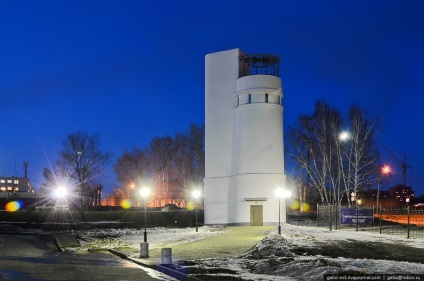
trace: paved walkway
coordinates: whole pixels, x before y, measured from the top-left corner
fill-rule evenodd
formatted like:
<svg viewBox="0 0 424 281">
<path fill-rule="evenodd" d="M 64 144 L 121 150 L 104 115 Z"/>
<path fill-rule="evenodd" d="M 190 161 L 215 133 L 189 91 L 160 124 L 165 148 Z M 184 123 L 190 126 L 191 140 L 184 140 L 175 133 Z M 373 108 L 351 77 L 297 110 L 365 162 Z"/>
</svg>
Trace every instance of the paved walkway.
<svg viewBox="0 0 424 281">
<path fill-rule="evenodd" d="M 238 256 L 243 254 L 253 247 L 269 233 L 269 230 L 276 228 L 272 226 L 231 226 L 229 231 L 219 235 L 185 244 L 171 246 L 173 262 L 180 260 L 190 260 L 212 258 L 220 258 L 234 256 Z M 131 257 L 147 264 L 160 264 L 161 249 L 151 249 L 149 253 L 150 258 L 146 259 L 139 259 L 136 257 Z"/>
<path fill-rule="evenodd" d="M 127 261 L 106 253 L 100 252 L 75 253 L 71 252 L 57 253 L 56 248 L 52 241 L 36 236 L 6 235 L 0 235 L 0 246 L 2 250 L 0 256 L 0 280 L 132 280 L 172 280 L 147 267 L 142 269 Z M 234 226 L 229 228 L 228 232 L 212 237 L 180 245 L 172 246 L 172 253 L 173 261 L 212 258 L 220 258 L 241 255 L 253 247 L 266 236 L 269 231 L 276 227 L 266 226 Z M 156 265 L 160 264 L 160 248 L 150 250 L 150 259 L 141 259 L 135 256 L 130 258 L 144 264 L 151 265 L 153 269 L 161 271 Z M 168 272 L 164 272 L 169 275 L 174 276 Z"/>
<path fill-rule="evenodd" d="M 35 281 L 54 280 L 139 280 L 147 281 L 174 280 L 168 277 L 151 269 L 138 266 L 131 262 L 122 259 L 106 252 L 66 252 L 58 253 L 55 245 L 52 239 L 36 235 L 4 235 L 0 234 L 0 280 L 31 280 Z"/>
</svg>

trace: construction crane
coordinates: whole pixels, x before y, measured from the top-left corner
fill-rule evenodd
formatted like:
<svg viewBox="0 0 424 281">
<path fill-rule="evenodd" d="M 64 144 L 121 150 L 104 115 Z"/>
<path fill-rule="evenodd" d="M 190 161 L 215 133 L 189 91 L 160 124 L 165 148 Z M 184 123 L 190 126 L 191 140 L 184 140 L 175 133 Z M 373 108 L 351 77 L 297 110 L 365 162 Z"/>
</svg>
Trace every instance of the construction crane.
<svg viewBox="0 0 424 281">
<path fill-rule="evenodd" d="M 411 168 L 411 166 L 407 164 L 406 155 L 405 153 L 403 161 L 400 161 L 396 156 L 391 150 L 384 146 L 383 148 L 392 156 L 394 160 L 398 162 L 398 164 L 400 164 L 402 169 L 402 173 L 403 185 L 406 186 L 406 175 L 407 171 L 406 170 L 407 168 Z"/>
</svg>

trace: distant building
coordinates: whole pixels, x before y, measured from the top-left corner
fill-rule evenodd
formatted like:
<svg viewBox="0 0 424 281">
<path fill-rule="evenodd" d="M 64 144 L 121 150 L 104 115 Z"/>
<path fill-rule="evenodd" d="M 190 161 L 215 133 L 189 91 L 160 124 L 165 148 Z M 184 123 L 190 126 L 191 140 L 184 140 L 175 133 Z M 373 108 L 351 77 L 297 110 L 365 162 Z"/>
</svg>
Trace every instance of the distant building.
<svg viewBox="0 0 424 281">
<path fill-rule="evenodd" d="M 394 199 L 400 202 L 406 202 L 406 198 L 410 198 L 411 203 L 415 198 L 415 194 L 411 187 L 406 186 L 402 184 L 400 184 L 390 188 L 389 192 L 390 194 L 390 198 L 393 199 Z"/>
<path fill-rule="evenodd" d="M 29 192 L 34 193 L 35 191 L 31 184 L 29 178 L 25 177 L 0 177 L 0 192 Z"/>
<path fill-rule="evenodd" d="M 35 193 L 35 191 L 31 184 L 31 183 L 27 175 L 28 163 L 26 160 L 23 164 L 24 168 L 24 177 L 0 177 L 0 197 L 2 195 L 1 194 L 10 193 Z"/>
<path fill-rule="evenodd" d="M 361 193 L 363 198 L 364 198 L 368 199 L 372 201 L 376 201 L 377 199 L 378 195 L 379 197 L 379 200 L 386 200 L 390 199 L 390 195 L 389 191 L 381 190 L 379 192 L 379 196 L 378 193 L 378 191 L 373 189 L 369 189 L 369 190 L 364 191 Z"/>
</svg>

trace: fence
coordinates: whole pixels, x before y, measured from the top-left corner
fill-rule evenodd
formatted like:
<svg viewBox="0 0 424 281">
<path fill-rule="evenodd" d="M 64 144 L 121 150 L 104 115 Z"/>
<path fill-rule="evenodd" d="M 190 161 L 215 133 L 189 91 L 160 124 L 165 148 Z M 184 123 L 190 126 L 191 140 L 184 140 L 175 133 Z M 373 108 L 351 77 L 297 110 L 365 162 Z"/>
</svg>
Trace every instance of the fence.
<svg viewBox="0 0 424 281">
<path fill-rule="evenodd" d="M 381 208 L 381 206 L 374 216 L 379 223 L 379 233 L 395 235 L 400 235 L 405 236 L 408 238 L 424 238 L 424 209 L 420 208 L 412 208 L 408 207 L 398 208 Z"/>
<path fill-rule="evenodd" d="M 361 230 L 377 232 L 381 234 L 400 235 L 410 238 L 424 238 L 424 208 L 418 208 L 403 207 L 397 208 L 373 208 L 358 206 L 353 207 L 332 205 L 317 205 L 317 226 L 324 227 L 329 227 L 330 230 L 335 229 L 355 228 L 357 231 Z"/>
</svg>

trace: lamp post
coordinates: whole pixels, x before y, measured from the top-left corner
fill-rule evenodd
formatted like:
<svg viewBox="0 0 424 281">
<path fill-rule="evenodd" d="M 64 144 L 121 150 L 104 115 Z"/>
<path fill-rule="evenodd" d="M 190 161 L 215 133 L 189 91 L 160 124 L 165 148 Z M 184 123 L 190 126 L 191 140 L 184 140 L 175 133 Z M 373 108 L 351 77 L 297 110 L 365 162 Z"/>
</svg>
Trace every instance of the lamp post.
<svg viewBox="0 0 424 281">
<path fill-rule="evenodd" d="M 342 131 L 339 135 L 337 139 L 333 140 L 330 144 L 330 149 L 329 162 L 328 160 L 329 166 L 328 164 L 329 168 L 330 178 L 331 178 L 331 169 L 332 149 L 332 145 L 338 141 L 345 142 L 350 139 L 350 135 L 349 132 L 345 131 Z M 330 186 L 329 195 L 329 230 L 332 231 L 332 210 L 331 206 L 332 202 L 332 195 L 331 188 Z M 338 206 L 338 200 L 336 200 L 337 204 Z M 337 220 L 336 222 L 336 229 L 337 227 Z"/>
<path fill-rule="evenodd" d="M 277 197 L 278 197 L 278 234 L 281 235 L 281 201 L 280 203 L 283 192 L 283 189 L 281 188 L 277 188 L 275 192 Z"/>
<path fill-rule="evenodd" d="M 357 196 L 355 197 L 356 205 L 355 203 L 356 207 L 356 231 L 358 231 L 359 222 L 358 219 L 358 206 L 362 204 L 362 200 L 357 198 L 359 197 Z"/>
<path fill-rule="evenodd" d="M 379 207 L 380 187 L 380 184 L 384 175 L 388 175 L 390 172 L 390 167 L 386 165 L 381 168 L 381 172 L 377 181 L 377 211 Z"/>
<path fill-rule="evenodd" d="M 147 188 L 143 188 L 140 190 L 140 194 L 144 199 L 144 242 L 147 243 L 147 213 L 146 209 L 147 203 L 147 197 L 149 196 L 150 192 L 151 191 Z"/>
<path fill-rule="evenodd" d="M 198 199 L 200 196 L 200 191 L 198 190 L 194 190 L 192 193 L 192 195 L 195 199 L 195 211 L 196 227 L 196 232 L 198 232 Z"/>
<path fill-rule="evenodd" d="M 278 234 L 281 235 L 281 197 L 283 197 L 285 198 L 286 216 L 286 224 L 288 220 L 287 217 L 287 197 L 288 199 L 291 195 L 291 191 L 280 188 L 277 188 L 275 193 L 279 200 L 278 205 L 279 209 L 278 212 L 279 216 L 278 221 L 279 219 L 278 226 Z"/>
</svg>

